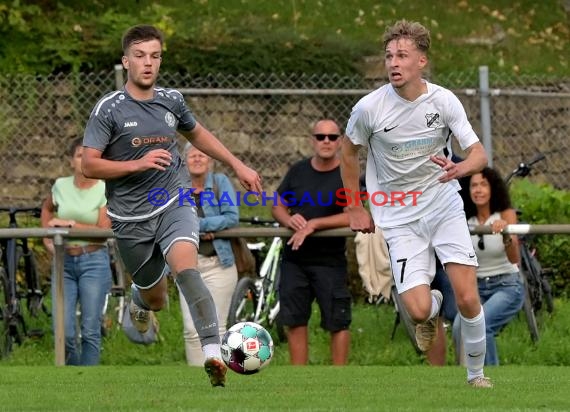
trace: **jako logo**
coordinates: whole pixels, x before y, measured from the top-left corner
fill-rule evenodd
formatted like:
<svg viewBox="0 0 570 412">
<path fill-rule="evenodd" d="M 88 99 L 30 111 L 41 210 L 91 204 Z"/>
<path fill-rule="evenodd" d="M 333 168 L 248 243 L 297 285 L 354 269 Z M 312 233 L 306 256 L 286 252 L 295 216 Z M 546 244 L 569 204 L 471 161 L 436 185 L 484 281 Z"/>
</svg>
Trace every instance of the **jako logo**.
<svg viewBox="0 0 570 412">
<path fill-rule="evenodd" d="M 139 125 L 138 124 L 136 121 L 132 121 L 128 122 L 125 122 L 124 125 L 125 128 L 135 127 Z"/>
</svg>

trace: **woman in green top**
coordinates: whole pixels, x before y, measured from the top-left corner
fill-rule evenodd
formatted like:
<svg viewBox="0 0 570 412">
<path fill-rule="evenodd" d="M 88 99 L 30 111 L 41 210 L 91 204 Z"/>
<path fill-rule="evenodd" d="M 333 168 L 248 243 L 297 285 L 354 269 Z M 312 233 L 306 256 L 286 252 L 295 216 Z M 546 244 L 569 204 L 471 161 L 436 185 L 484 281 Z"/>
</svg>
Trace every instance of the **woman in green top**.
<svg viewBox="0 0 570 412">
<path fill-rule="evenodd" d="M 108 251 L 104 239 L 82 239 L 70 238 L 65 247 L 64 274 L 64 300 L 66 365 L 98 365 L 100 360 L 102 312 L 106 295 L 111 288 L 112 278 Z M 81 171 L 82 139 L 75 139 L 69 149 L 70 164 L 74 172 L 72 176 L 58 178 L 42 206 L 41 221 L 43 227 L 100 228 L 109 229 L 111 224 L 106 212 L 105 184 L 102 180 L 86 178 Z M 76 322 L 76 307 L 78 302 L 81 308 L 81 344 L 77 343 Z M 51 238 L 44 238 L 44 244 L 52 254 L 54 250 Z"/>
</svg>

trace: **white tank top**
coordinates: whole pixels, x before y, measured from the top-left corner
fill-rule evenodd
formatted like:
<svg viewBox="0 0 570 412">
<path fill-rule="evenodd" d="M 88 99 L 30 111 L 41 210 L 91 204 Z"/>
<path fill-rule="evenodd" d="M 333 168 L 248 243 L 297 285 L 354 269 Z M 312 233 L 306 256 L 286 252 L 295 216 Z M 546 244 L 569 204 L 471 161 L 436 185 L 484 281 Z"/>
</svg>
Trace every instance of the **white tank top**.
<svg viewBox="0 0 570 412">
<path fill-rule="evenodd" d="M 471 237 L 474 249 L 477 255 L 479 265 L 476 272 L 478 278 L 483 278 L 513 273 L 519 272 L 516 264 L 511 263 L 508 259 L 503 241 L 502 234 L 489 234 L 489 235 L 472 235 Z M 490 225 L 495 221 L 501 219 L 500 212 L 495 212 L 482 224 Z M 474 226 L 480 224 L 476 216 L 472 216 L 468 221 L 469 224 Z M 484 246 L 484 250 L 481 250 L 478 245 L 481 236 L 483 237 Z"/>
</svg>

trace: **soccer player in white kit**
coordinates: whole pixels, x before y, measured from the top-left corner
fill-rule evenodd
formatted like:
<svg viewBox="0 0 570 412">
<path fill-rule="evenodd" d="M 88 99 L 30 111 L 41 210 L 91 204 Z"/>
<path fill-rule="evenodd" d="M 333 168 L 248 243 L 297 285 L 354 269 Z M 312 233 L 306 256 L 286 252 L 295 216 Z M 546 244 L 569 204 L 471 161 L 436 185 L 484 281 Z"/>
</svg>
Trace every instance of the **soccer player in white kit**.
<svg viewBox="0 0 570 412">
<path fill-rule="evenodd" d="M 348 209 L 351 230 L 372 233 L 376 224 L 381 228 L 388 243 L 394 281 L 409 313 L 416 323 L 416 338 L 419 348 L 427 352 L 435 340 L 442 296 L 439 291 L 430 291 L 430 285 L 435 273 L 435 251 L 444 266 L 452 285 L 460 314 L 462 339 L 466 356 L 468 383 L 475 387 L 492 387 L 490 380 L 484 376 L 483 369 L 485 354 L 485 320 L 477 289 L 476 276 L 477 260 L 473 249 L 460 195 L 457 179 L 477 172 L 487 165 L 487 156 L 468 120 L 463 106 L 452 92 L 425 80 L 422 75 L 428 63 L 427 53 L 431 43 L 429 31 L 419 23 L 402 20 L 387 29 L 384 35 L 385 63 L 389 83 L 363 97 L 353 108 L 347 127 L 342 150 L 341 167 L 343 183 L 346 193 L 354 194 Z M 359 200 L 359 149 L 363 146 L 368 148 L 366 168 L 366 184 L 372 217 Z M 463 162 L 456 164 L 451 161 L 451 133 L 455 136 L 461 147 L 467 154 Z"/>
</svg>

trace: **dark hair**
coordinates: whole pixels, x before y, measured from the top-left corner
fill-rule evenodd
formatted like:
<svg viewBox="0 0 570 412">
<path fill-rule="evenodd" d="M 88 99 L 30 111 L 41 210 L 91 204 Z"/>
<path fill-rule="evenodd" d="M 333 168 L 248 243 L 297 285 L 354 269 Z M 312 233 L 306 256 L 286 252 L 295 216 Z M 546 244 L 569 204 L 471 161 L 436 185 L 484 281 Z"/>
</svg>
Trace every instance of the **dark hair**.
<svg viewBox="0 0 570 412">
<path fill-rule="evenodd" d="M 405 20 L 399 20 L 394 25 L 387 27 L 383 37 L 384 50 L 392 40 L 396 40 L 402 38 L 406 38 L 412 40 L 418 49 L 426 54 L 430 48 L 431 40 L 430 31 L 418 22 L 412 22 Z"/>
<path fill-rule="evenodd" d="M 155 27 L 151 25 L 137 25 L 128 29 L 124 34 L 122 38 L 122 45 L 123 53 L 126 54 L 128 49 L 132 44 L 147 41 L 154 40 L 158 40 L 162 47 L 163 43 L 163 36 L 162 32 Z"/>
<path fill-rule="evenodd" d="M 485 167 L 480 173 L 489 182 L 490 188 L 490 213 L 501 212 L 512 207 L 511 201 L 507 186 L 498 171 L 489 167 Z M 476 206 L 473 202 L 469 193 L 464 196 L 464 207 L 467 219 L 477 215 L 477 210 Z M 466 189 L 469 191 L 471 176 Z"/>
<path fill-rule="evenodd" d="M 72 158 L 73 158 L 78 147 L 82 147 L 83 145 L 83 137 L 77 137 L 72 140 L 69 145 L 67 151 L 67 155 Z"/>
</svg>

